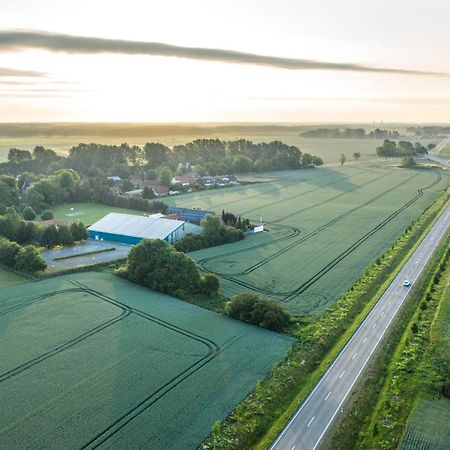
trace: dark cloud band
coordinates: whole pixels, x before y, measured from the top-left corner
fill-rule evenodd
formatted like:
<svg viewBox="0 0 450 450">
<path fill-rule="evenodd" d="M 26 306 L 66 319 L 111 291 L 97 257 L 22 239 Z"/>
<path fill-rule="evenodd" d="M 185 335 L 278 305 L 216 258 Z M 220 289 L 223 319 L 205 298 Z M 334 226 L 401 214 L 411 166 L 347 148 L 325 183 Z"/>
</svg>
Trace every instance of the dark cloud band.
<svg viewBox="0 0 450 450">
<path fill-rule="evenodd" d="M 441 75 L 436 73 L 393 68 L 373 67 L 349 63 L 337 63 L 291 58 L 275 57 L 229 50 L 208 48 L 186 47 L 154 42 L 132 41 L 116 39 L 108 39 L 92 37 L 85 37 L 37 31 L 0 31 L 0 51 L 6 51 L 26 49 L 43 49 L 48 51 L 85 54 L 112 53 L 134 55 L 147 55 L 185 58 L 199 60 L 262 66 L 294 70 L 326 70 L 383 73 L 420 75 Z"/>
</svg>

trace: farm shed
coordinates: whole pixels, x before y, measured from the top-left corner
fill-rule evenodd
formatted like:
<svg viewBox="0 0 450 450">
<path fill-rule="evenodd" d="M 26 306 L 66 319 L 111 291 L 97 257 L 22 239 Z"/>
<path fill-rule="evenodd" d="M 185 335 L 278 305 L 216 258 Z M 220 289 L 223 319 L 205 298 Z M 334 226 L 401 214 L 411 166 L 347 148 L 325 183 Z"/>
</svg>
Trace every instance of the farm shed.
<svg viewBox="0 0 450 450">
<path fill-rule="evenodd" d="M 119 242 L 127 244 L 136 244 L 145 239 L 161 239 L 169 243 L 172 243 L 182 238 L 188 233 L 200 234 L 200 227 L 181 220 L 174 220 L 165 218 L 160 214 L 156 214 L 149 216 L 141 216 L 117 213 L 109 213 L 101 219 L 88 228 L 88 235 L 91 239 Z"/>
</svg>

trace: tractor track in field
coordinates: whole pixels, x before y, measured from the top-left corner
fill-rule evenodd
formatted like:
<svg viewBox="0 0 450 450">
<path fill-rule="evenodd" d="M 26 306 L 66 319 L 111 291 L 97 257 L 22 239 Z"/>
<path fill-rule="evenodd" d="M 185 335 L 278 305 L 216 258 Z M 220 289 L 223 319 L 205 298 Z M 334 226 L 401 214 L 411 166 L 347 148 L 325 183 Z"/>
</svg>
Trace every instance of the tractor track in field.
<svg viewBox="0 0 450 450">
<path fill-rule="evenodd" d="M 115 304 L 129 308 L 130 312 L 165 328 L 197 341 L 206 346 L 208 350 L 207 354 L 202 357 L 182 371 L 175 377 L 169 380 L 138 403 L 81 447 L 83 449 L 93 449 L 98 447 L 143 412 L 182 382 L 217 357 L 225 346 L 230 345 L 230 342 L 239 337 L 235 336 L 221 346 L 209 339 L 163 320 L 157 317 L 135 308 L 129 307 L 121 302 L 110 298 L 99 292 L 77 281 L 69 281 L 73 284 L 82 288 L 87 292 L 97 294 L 97 296 L 107 301 L 111 301 Z"/>
<path fill-rule="evenodd" d="M 259 288 L 248 282 L 234 278 L 234 276 L 245 275 L 257 269 L 267 262 L 271 260 L 300 243 L 299 241 L 289 245 L 243 272 L 236 274 L 224 274 L 216 273 L 221 277 L 233 283 L 237 284 L 253 291 L 274 297 L 281 297 L 281 301 L 289 302 L 298 295 L 304 292 L 321 278 L 346 257 L 355 251 L 359 246 L 391 221 L 398 215 L 414 203 L 423 195 L 423 191 L 432 187 L 439 183 L 442 178 L 439 173 L 435 180 L 429 185 L 418 189 L 417 193 L 414 197 L 392 213 L 384 220 L 359 239 L 336 257 L 314 275 L 303 283 L 297 288 L 291 291 L 285 292 L 273 292 L 263 288 Z M 304 237 L 302 242 L 306 239 L 313 236 L 308 235 Z M 379 196 L 386 195 L 387 191 Z M 402 184 L 412 178 L 410 178 L 401 183 Z M 330 225 L 330 221 L 329 223 L 325 225 Z M 374 201 L 374 199 L 368 202 Z"/>
<path fill-rule="evenodd" d="M 284 217 L 271 222 L 271 223 L 281 228 L 288 228 L 291 232 L 291 233 L 283 235 L 270 241 L 259 244 L 242 249 L 231 251 L 217 256 L 213 256 L 197 260 L 200 267 L 204 272 L 211 272 L 204 268 L 204 263 L 220 258 L 237 254 L 244 253 L 248 250 L 253 250 L 259 248 L 265 247 L 284 240 L 290 240 L 301 234 L 301 229 L 291 226 L 280 224 L 279 222 L 284 219 Z M 373 182 L 392 173 L 388 173 L 367 182 L 354 188 L 350 191 L 343 192 L 332 198 L 329 198 L 319 203 L 321 205 L 325 204 L 339 196 L 339 197 L 347 194 L 359 188 L 364 187 Z M 319 206 L 319 204 L 300 209 L 289 215 L 289 217 L 297 214 L 306 210 L 309 210 Z M 241 275 L 244 273 L 240 272 L 236 274 L 226 274 L 229 275 Z M 212 272 L 221 275 L 223 275 L 217 272 Z M 267 205 L 262 206 L 266 207 Z"/>
<path fill-rule="evenodd" d="M 171 331 L 182 335 L 198 342 L 207 347 L 207 352 L 194 362 L 124 413 L 106 428 L 97 434 L 88 442 L 80 448 L 85 449 L 92 449 L 98 447 L 140 414 L 146 410 L 181 383 L 214 359 L 225 349 L 229 347 L 240 336 L 233 336 L 220 346 L 214 341 L 135 308 L 129 306 L 81 283 L 74 280 L 68 280 L 75 288 L 64 289 L 33 298 L 26 302 L 1 312 L 0 315 L 25 307 L 35 302 L 44 300 L 53 296 L 70 292 L 87 293 L 120 308 L 123 312 L 118 316 L 109 320 L 65 343 L 5 373 L 0 375 L 0 383 L 30 368 L 94 335 L 108 327 L 133 314 L 152 322 Z"/>
<path fill-rule="evenodd" d="M 82 341 L 90 337 L 133 314 L 140 316 L 155 323 L 199 342 L 208 347 L 208 353 L 202 359 L 220 350 L 220 348 L 215 342 L 158 318 L 150 315 L 134 308 L 130 308 L 125 304 L 111 298 L 76 281 L 68 281 L 76 287 L 56 291 L 33 298 L 26 302 L 16 306 L 0 312 L 0 316 L 27 306 L 36 302 L 45 300 L 60 294 L 69 293 L 87 293 L 120 308 L 123 312 L 115 317 L 58 346 L 19 366 L 0 374 L 0 382 L 4 381 L 70 348 Z"/>
<path fill-rule="evenodd" d="M 308 240 L 329 227 L 358 210 L 363 208 L 389 193 L 392 188 L 383 192 L 363 203 L 342 213 L 334 218 L 291 243 L 280 249 L 269 256 L 259 261 L 242 272 L 229 273 L 211 272 L 225 278 L 228 277 L 243 276 L 248 274 L 302 243 Z M 204 271 L 209 271 L 204 267 L 204 263 L 218 259 L 229 254 L 214 256 L 197 261 Z M 419 175 L 421 175 L 417 173 L 397 184 L 394 188 L 395 189 L 408 182 Z M 248 250 L 254 250 L 253 246 L 246 249 L 237 250 L 232 254 L 238 254 Z M 315 204 L 311 207 L 297 210 L 292 215 L 298 214 L 300 212 L 311 208 L 315 208 Z M 329 199 L 321 203 L 324 204 L 333 199 Z M 266 243 L 268 245 L 274 241 Z M 372 179 L 369 183 L 373 181 Z"/>
<path fill-rule="evenodd" d="M 288 197 L 285 197 L 281 200 L 276 200 L 266 204 L 262 207 L 256 207 L 249 210 L 243 212 L 242 215 L 246 215 L 249 213 L 268 207 L 275 205 L 298 198 L 302 197 L 307 194 L 314 192 L 317 190 L 342 182 L 347 182 L 349 179 L 339 179 L 311 189 Z M 307 207 L 282 217 L 271 223 L 277 223 L 298 213 L 311 208 L 319 206 L 324 203 L 326 203 L 354 191 L 362 187 L 364 187 L 384 177 L 392 175 L 392 173 L 388 172 L 374 178 L 366 183 L 359 185 L 355 186 L 351 189 L 347 191 L 342 192 L 334 197 L 329 198 L 317 204 L 312 207 Z"/>
<path fill-rule="evenodd" d="M 259 182 L 255 184 L 264 183 L 275 183 L 277 182 L 283 186 L 274 188 L 272 188 L 266 191 L 247 196 L 246 197 L 221 203 L 218 207 L 223 209 L 223 206 L 231 204 L 234 205 L 241 202 L 246 201 L 278 191 L 282 189 L 296 185 L 303 182 L 307 183 L 311 179 L 305 178 L 301 178 L 297 179 L 293 178 L 283 177 L 283 179 L 276 179 L 269 181 Z M 365 170 L 358 168 L 358 173 L 354 174 L 347 178 L 340 178 L 320 186 L 317 186 L 308 191 L 304 192 L 300 194 L 296 194 L 295 197 L 304 195 L 315 191 L 336 183 L 342 182 L 359 175 L 371 171 L 365 167 Z M 326 173 L 313 178 L 317 180 L 321 178 L 330 176 L 329 172 Z M 283 182 L 286 180 L 293 180 L 291 181 Z M 245 214 L 245 212 L 241 214 Z"/>
<path fill-rule="evenodd" d="M 36 365 L 57 354 L 73 346 L 129 316 L 131 312 L 130 308 L 116 304 L 109 299 L 100 298 L 118 307 L 122 310 L 121 314 L 95 327 L 57 347 L 36 357 L 21 365 L 4 373 L 0 374 L 0 383 Z M 50 298 L 56 295 L 71 292 L 85 293 L 87 291 L 80 287 L 79 286 L 78 288 L 59 290 L 33 299 L 25 304 L 20 305 L 16 308 L 11 308 L 6 311 L 3 311 L 0 315 L 8 313 L 27 306 L 37 301 L 42 301 Z M 92 293 L 90 294 L 96 297 L 100 297 Z"/>
</svg>

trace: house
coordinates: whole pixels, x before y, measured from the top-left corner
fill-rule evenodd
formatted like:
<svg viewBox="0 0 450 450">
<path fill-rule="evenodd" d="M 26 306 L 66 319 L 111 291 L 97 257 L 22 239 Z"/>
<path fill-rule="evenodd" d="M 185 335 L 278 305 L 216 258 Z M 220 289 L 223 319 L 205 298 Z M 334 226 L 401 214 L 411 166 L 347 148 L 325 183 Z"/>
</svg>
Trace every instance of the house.
<svg viewBox="0 0 450 450">
<path fill-rule="evenodd" d="M 188 187 L 197 180 L 195 175 L 191 173 L 191 174 L 180 175 L 172 177 L 172 184 L 181 184 L 181 186 L 186 187 Z"/>
<path fill-rule="evenodd" d="M 153 185 L 155 186 L 151 186 L 151 188 L 153 191 L 156 197 L 161 197 L 169 195 L 169 188 L 159 185 Z"/>
</svg>

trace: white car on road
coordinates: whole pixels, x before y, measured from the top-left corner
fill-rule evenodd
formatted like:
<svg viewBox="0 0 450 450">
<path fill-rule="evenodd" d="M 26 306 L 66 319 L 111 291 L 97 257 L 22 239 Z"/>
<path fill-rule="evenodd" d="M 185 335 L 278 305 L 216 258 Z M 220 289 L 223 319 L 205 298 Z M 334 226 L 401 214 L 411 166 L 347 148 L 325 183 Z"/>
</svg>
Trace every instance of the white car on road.
<svg viewBox="0 0 450 450">
<path fill-rule="evenodd" d="M 405 281 L 404 279 L 403 286 L 408 287 L 412 286 L 411 285 L 411 282 L 410 281 L 406 279 Z"/>
</svg>

